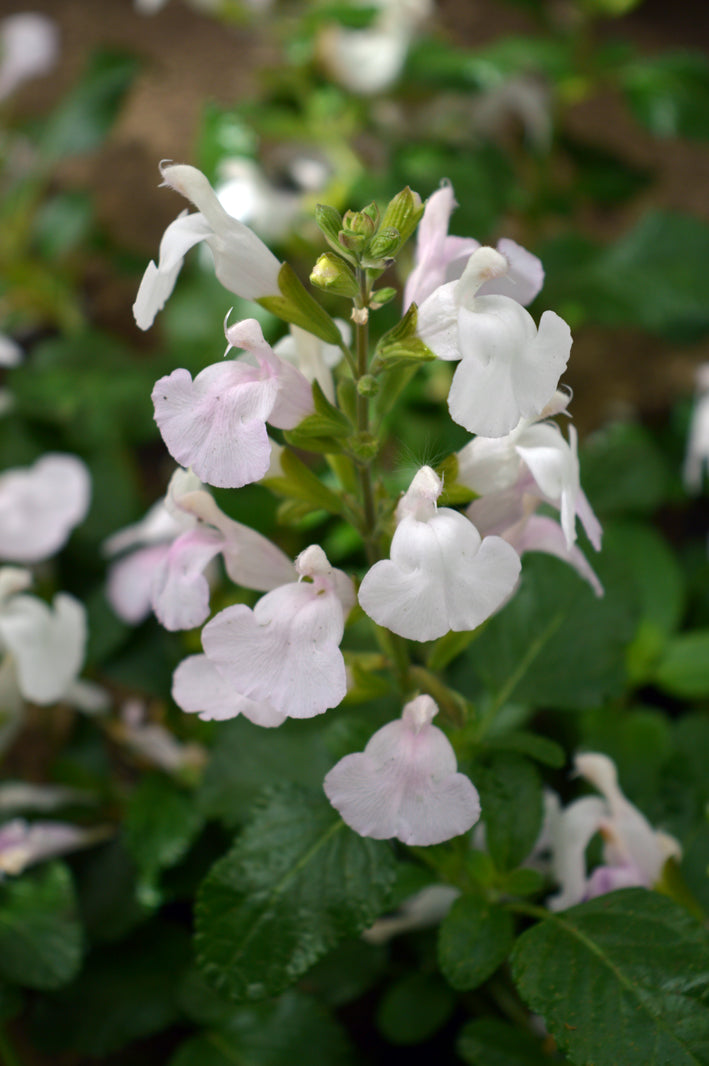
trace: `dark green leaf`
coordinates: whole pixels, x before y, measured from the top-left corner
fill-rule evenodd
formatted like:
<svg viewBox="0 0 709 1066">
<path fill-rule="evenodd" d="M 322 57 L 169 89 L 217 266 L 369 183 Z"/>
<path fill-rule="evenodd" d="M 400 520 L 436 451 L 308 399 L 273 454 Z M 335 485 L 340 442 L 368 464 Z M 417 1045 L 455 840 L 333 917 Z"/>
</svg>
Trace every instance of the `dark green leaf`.
<svg viewBox="0 0 709 1066">
<path fill-rule="evenodd" d="M 126 846 L 143 877 L 150 883 L 163 868 L 171 867 L 181 859 L 195 838 L 203 823 L 203 816 L 197 805 L 193 794 L 180 787 L 166 775 L 154 773 L 144 776 L 132 794 L 126 810 L 124 826 Z"/>
<path fill-rule="evenodd" d="M 615 422 L 587 438 L 581 453 L 581 471 L 584 488 L 594 507 L 601 516 L 612 514 L 645 514 L 653 511 L 664 502 L 667 496 L 670 478 L 670 469 L 665 457 L 648 431 L 638 424 L 627 422 Z"/>
<path fill-rule="evenodd" d="M 154 923 L 144 928 L 129 941 L 102 948 L 91 955 L 77 980 L 57 994 L 43 997 L 33 1020 L 34 1038 L 38 1046 L 50 1052 L 68 1050 L 85 1055 L 103 1057 L 137 1039 L 159 1032 L 173 1024 L 178 1014 L 177 1001 L 181 975 L 189 960 L 188 934 L 180 927 Z"/>
<path fill-rule="evenodd" d="M 57 988 L 71 980 L 79 969 L 82 952 L 82 931 L 77 919 L 75 897 L 69 869 L 62 862 L 52 862 L 15 878 L 7 878 L 0 886 L 0 977 L 31 988 L 42 989 Z"/>
<path fill-rule="evenodd" d="M 528 857 L 539 834 L 543 815 L 542 783 L 537 770 L 527 759 L 511 754 L 502 754 L 493 758 L 488 765 L 475 771 L 474 779 L 480 793 L 487 847 L 497 867 L 502 870 L 514 869 Z"/>
<path fill-rule="evenodd" d="M 466 990 L 478 987 L 505 961 L 512 947 L 514 936 L 513 920 L 509 912 L 480 896 L 464 895 L 456 900 L 440 927 L 438 941 L 438 960 L 442 973 L 452 987 L 458 990 Z"/>
<path fill-rule="evenodd" d="M 635 630 L 632 599 L 629 594 L 627 577 L 610 558 L 599 557 L 597 568 L 606 590 L 604 598 L 597 598 L 571 568 L 554 559 L 537 555 L 525 557 L 520 588 L 506 608 L 488 622 L 465 662 L 467 671 L 472 669 L 493 694 L 496 707 L 512 701 L 572 709 L 592 706 L 623 690 L 625 681 L 625 649 Z"/>
<path fill-rule="evenodd" d="M 527 1032 L 492 1018 L 483 1018 L 469 1022 L 460 1033 L 457 1049 L 459 1054 L 469 1066 L 551 1066 L 555 1060 L 542 1051 L 540 1040 Z"/>
<path fill-rule="evenodd" d="M 566 754 L 562 746 L 550 739 L 530 732 L 519 731 L 519 732 L 504 733 L 499 736 L 490 736 L 487 740 L 487 746 L 494 750 L 504 750 L 528 756 L 536 761 L 553 768 L 560 768 L 566 763 Z"/>
<path fill-rule="evenodd" d="M 393 1044 L 410 1045 L 417 1044 L 429 1038 L 443 1026 L 450 1016 L 455 1006 L 455 996 L 435 974 L 412 973 L 389 986 L 382 997 L 377 1015 L 378 1026 L 386 1038 Z"/>
<path fill-rule="evenodd" d="M 287 992 L 275 1001 L 231 1008 L 230 1014 L 220 1027 L 186 1041 L 170 1061 L 170 1066 L 275 1066 L 294 1066 L 301 1063 L 315 1063 L 319 1066 L 348 1066 L 353 1060 L 344 1032 L 323 1007 L 312 998 L 297 992 Z"/>
<path fill-rule="evenodd" d="M 519 990 L 533 1012 L 541 1014 L 560 1047 L 577 1063 L 613 1066 L 705 1066 L 709 1061 L 709 935 L 683 908 L 661 895 L 640 889 L 627 889 L 605 895 L 549 917 L 521 935 L 512 955 L 513 975 Z"/>
<path fill-rule="evenodd" d="M 23 1004 L 22 996 L 19 988 L 13 985 L 0 980 L 0 1025 L 10 1020 L 21 1011 Z"/>
<path fill-rule="evenodd" d="M 206 977 L 221 991 L 237 999 L 261 999 L 284 990 L 343 938 L 357 935 L 377 918 L 384 907 L 396 870 L 390 845 L 358 837 L 344 824 L 322 794 L 287 785 L 267 791 L 256 806 L 252 818 L 230 852 L 215 865 L 201 887 L 197 904 L 197 945 L 200 964 Z"/>
</svg>

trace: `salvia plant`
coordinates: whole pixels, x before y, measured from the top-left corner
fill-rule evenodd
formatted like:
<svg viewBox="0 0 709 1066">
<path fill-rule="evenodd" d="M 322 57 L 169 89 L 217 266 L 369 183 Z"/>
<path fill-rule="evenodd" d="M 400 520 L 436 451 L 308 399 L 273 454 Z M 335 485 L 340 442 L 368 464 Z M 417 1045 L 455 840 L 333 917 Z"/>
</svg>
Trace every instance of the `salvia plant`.
<svg viewBox="0 0 709 1066">
<path fill-rule="evenodd" d="M 313 265 L 308 287 L 253 232 L 225 211 L 203 173 L 188 165 L 162 164 L 162 181 L 197 208 L 172 222 L 141 282 L 134 309 L 137 325 L 147 330 L 172 293 L 187 250 L 205 242 L 222 286 L 259 317 L 235 318 L 225 299 L 225 354 L 194 375 L 180 367 L 156 381 L 152 396 L 157 425 L 176 468 L 163 500 L 139 523 L 110 537 L 109 599 L 119 616 L 134 624 L 152 610 L 167 630 L 201 630 L 201 649 L 190 638 L 172 679 L 172 698 L 185 714 L 214 722 L 210 761 L 127 706 L 113 732 L 173 778 L 170 789 L 148 777 L 128 815 L 127 845 L 142 872 L 141 904 L 153 909 L 165 895 L 160 876 L 187 853 L 211 815 L 238 832 L 232 845 L 218 837 L 196 858 L 195 966 L 181 984 L 181 1010 L 204 1029 L 176 1050 L 173 1066 L 237 1061 L 349 1063 L 352 1053 L 322 1003 L 338 1008 L 375 987 L 402 934 L 412 933 L 413 955 L 402 954 L 379 1006 L 379 1027 L 392 1044 L 415 1045 L 446 1027 L 461 1059 L 482 1065 L 709 1063 L 708 944 L 700 907 L 679 872 L 681 843 L 626 798 L 613 760 L 595 750 L 577 750 L 572 769 L 591 791 L 570 800 L 568 781 L 544 788 L 539 767 L 557 772 L 566 762 L 564 748 L 543 728 L 531 727 L 534 699 L 551 708 L 596 707 L 617 687 L 613 663 L 633 634 L 623 609 L 604 613 L 624 575 L 604 576 L 600 523 L 581 487 L 576 437 L 562 380 L 572 345 L 570 327 L 551 309 L 535 320 L 526 308 L 543 289 L 542 262 L 510 239 L 493 248 L 448 232 L 455 194 L 446 182 L 425 203 L 408 187 L 387 203 L 344 212 L 321 204 L 315 218 L 328 248 Z M 457 449 L 414 464 L 397 454 L 397 418 L 418 378 L 447 405 Z M 234 517 L 249 485 L 262 511 L 275 496 L 283 545 Z M 551 639 L 566 627 L 582 632 L 587 646 L 576 657 Z M 409 267 L 397 317 L 396 261 Z M 272 345 L 263 334 L 276 319 L 290 332 Z M 218 558 L 234 587 L 214 583 Z M 524 685 L 536 669 L 533 698 Z"/>
</svg>

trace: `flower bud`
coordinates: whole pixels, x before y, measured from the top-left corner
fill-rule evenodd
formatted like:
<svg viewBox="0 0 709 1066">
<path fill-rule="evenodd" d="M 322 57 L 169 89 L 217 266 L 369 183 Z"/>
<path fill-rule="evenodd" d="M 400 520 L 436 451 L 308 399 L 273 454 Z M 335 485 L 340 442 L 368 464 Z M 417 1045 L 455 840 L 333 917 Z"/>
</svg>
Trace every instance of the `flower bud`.
<svg viewBox="0 0 709 1066">
<path fill-rule="evenodd" d="M 420 196 L 407 186 L 391 200 L 384 213 L 381 223 L 380 232 L 390 229 L 394 229 L 398 231 L 400 239 L 397 252 L 413 233 L 423 213 L 424 209 Z"/>
<path fill-rule="evenodd" d="M 359 290 L 355 276 L 348 264 L 337 255 L 330 253 L 324 253 L 318 259 L 310 275 L 311 284 L 332 294 L 355 298 L 358 294 Z"/>
</svg>

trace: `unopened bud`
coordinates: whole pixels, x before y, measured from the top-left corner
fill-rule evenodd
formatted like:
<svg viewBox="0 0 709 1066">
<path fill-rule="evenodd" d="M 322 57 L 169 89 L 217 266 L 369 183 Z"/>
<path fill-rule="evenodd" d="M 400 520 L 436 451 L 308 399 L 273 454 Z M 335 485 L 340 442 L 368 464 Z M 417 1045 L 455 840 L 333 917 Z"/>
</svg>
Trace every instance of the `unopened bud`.
<svg viewBox="0 0 709 1066">
<path fill-rule="evenodd" d="M 310 275 L 310 281 L 314 286 L 334 294 L 354 298 L 359 294 L 359 288 L 355 276 L 348 264 L 337 255 L 330 253 L 324 253 L 318 259 Z"/>
<path fill-rule="evenodd" d="M 372 374 L 366 374 L 357 381 L 357 391 L 364 396 L 375 396 L 379 391 L 379 382 Z"/>
<path fill-rule="evenodd" d="M 414 231 L 423 213 L 424 208 L 419 195 L 407 186 L 391 200 L 384 213 L 381 223 L 380 232 L 390 228 L 398 231 L 400 240 L 399 249 L 405 243 Z"/>
<path fill-rule="evenodd" d="M 372 216 L 369 209 L 365 209 L 364 211 L 356 212 L 350 210 L 344 213 L 342 224 L 343 231 L 371 238 L 374 234 L 377 227 L 376 221 Z M 372 206 L 376 209 L 375 205 L 370 205 L 370 210 Z"/>
<path fill-rule="evenodd" d="M 401 237 L 399 231 L 392 227 L 386 227 L 379 230 L 370 243 L 368 251 L 368 258 L 375 260 L 387 260 L 395 256 L 401 245 Z"/>
</svg>

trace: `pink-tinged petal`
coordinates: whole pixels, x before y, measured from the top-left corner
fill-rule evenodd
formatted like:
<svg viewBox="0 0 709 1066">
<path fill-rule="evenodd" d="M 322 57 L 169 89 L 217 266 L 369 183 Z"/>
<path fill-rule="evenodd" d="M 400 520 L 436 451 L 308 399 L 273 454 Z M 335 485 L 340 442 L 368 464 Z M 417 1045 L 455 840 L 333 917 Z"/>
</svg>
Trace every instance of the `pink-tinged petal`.
<svg viewBox="0 0 709 1066">
<path fill-rule="evenodd" d="M 569 549 L 563 529 L 551 517 L 532 515 L 522 526 L 515 536 L 505 537 L 520 554 L 531 551 L 541 552 L 552 555 L 571 565 L 583 579 L 590 584 L 596 596 L 601 597 L 604 593 L 603 585 L 579 548 L 574 544 Z"/>
<path fill-rule="evenodd" d="M 151 601 L 154 612 L 164 627 L 169 630 L 190 629 L 202 624 L 209 615 L 209 584 L 203 573 L 208 564 L 223 548 L 223 537 L 218 531 L 201 527 L 183 533 L 168 548 L 158 565 L 154 574 L 151 591 Z"/>
<path fill-rule="evenodd" d="M 504 604 L 514 590 L 520 571 L 520 560 L 515 550 L 498 537 L 487 537 L 483 542 L 473 524 L 457 512 L 444 508 L 426 523 L 406 516 L 397 527 L 391 546 L 391 559 L 377 562 L 365 576 L 359 589 L 359 601 L 366 613 L 377 623 L 406 638 L 422 641 L 436 639 L 450 630 L 461 631 L 473 630 Z"/>
<path fill-rule="evenodd" d="M 152 587 L 156 568 L 161 565 L 169 549 L 168 544 L 157 544 L 134 552 L 112 564 L 109 570 L 106 591 L 107 598 L 113 609 L 122 620 L 132 625 L 137 625 L 148 617 L 152 609 Z"/>
<path fill-rule="evenodd" d="M 79 601 L 64 592 L 55 596 L 51 607 L 33 596 L 17 595 L 0 610 L 0 636 L 12 654 L 15 664 L 20 691 L 26 699 L 39 704 L 49 704 L 61 699 L 79 672 L 83 663 L 87 633 L 85 609 Z"/>
<path fill-rule="evenodd" d="M 248 527 L 230 518 L 222 512 L 211 495 L 205 491 L 199 490 L 180 497 L 180 506 L 184 512 L 214 527 L 221 534 L 223 541 L 221 549 L 227 573 L 233 582 L 246 588 L 269 591 L 279 586 L 295 580 L 297 576 L 294 565 L 288 557 L 265 537 Z"/>
<path fill-rule="evenodd" d="M 78 849 L 105 838 L 111 831 L 106 827 L 84 828 L 67 823 L 42 821 L 28 823 L 22 819 L 14 819 L 0 827 L 0 877 L 4 874 L 17 875 L 23 872 L 28 866 Z"/>
<path fill-rule="evenodd" d="M 281 266 L 278 260 L 252 230 L 226 212 L 204 174 L 190 165 L 169 165 L 160 168 L 164 182 L 190 200 L 206 220 L 212 232 L 207 241 L 214 257 L 216 276 L 225 288 L 243 298 L 255 300 L 279 294 L 278 278 Z"/>
<path fill-rule="evenodd" d="M 458 771 L 452 747 L 442 731 L 430 723 L 437 709 L 430 697 L 420 696 L 405 707 L 402 718 L 385 726 L 373 735 L 363 753 L 346 756 L 326 775 L 323 786 L 327 797 L 346 823 L 362 836 L 383 839 L 395 837 L 410 845 L 424 846 L 439 843 L 469 830 L 480 816 L 479 796 L 471 781 Z"/>
<path fill-rule="evenodd" d="M 98 796 L 87 790 L 58 785 L 43 785 L 12 781 L 0 785 L 0 812 L 23 810 L 34 811 L 51 811 L 63 806 L 92 804 L 98 801 Z"/>
<path fill-rule="evenodd" d="M 316 580 L 283 585 L 266 594 L 253 610 L 238 604 L 221 612 L 203 630 L 202 639 L 204 650 L 222 675 L 237 690 L 257 701 L 267 702 L 286 716 L 300 718 L 311 717 L 339 704 L 346 693 L 346 676 L 344 660 L 339 645 L 344 629 L 344 609 L 338 593 Z"/>
<path fill-rule="evenodd" d="M 480 295 L 502 295 L 512 298 L 525 307 L 538 295 L 543 285 L 544 270 L 540 259 L 509 238 L 503 238 L 497 242 L 497 249 L 507 260 L 509 265 L 507 274 L 486 283 L 480 290 Z"/>
<path fill-rule="evenodd" d="M 341 361 L 343 353 L 339 346 L 327 344 L 307 331 L 291 324 L 289 333 L 274 345 L 274 351 L 277 356 L 297 368 L 310 383 L 317 381 L 326 397 L 334 404 L 335 393 L 331 369 Z M 348 323 L 343 320 L 335 319 L 336 323 L 345 343 L 349 344 L 351 337 L 351 329 Z"/>
<path fill-rule="evenodd" d="M 439 924 L 448 913 L 453 903 L 460 895 L 460 890 L 449 885 L 432 884 L 407 898 L 393 914 L 386 914 L 361 934 L 362 939 L 371 944 L 385 944 L 393 937 L 409 931 L 431 927 Z"/>
<path fill-rule="evenodd" d="M 219 487 L 240 487 L 264 476 L 269 464 L 270 446 L 265 425 L 276 399 L 279 382 L 269 369 L 229 360 L 206 368 L 193 381 L 187 370 L 179 369 L 156 383 L 152 396 L 155 409 L 155 418 L 170 454 L 182 465 L 191 466 L 201 480 Z"/>
<path fill-rule="evenodd" d="M 193 655 L 184 660 L 176 669 L 173 676 L 172 695 L 174 700 L 183 711 L 197 714 L 203 720 L 226 720 L 242 714 L 254 723 L 263 727 L 277 727 L 283 723 L 285 716 L 267 703 L 254 701 L 236 691 L 221 675 L 206 655 Z"/>
<path fill-rule="evenodd" d="M 579 489 L 576 499 L 576 513 L 582 524 L 590 542 L 596 551 L 600 550 L 602 537 L 602 528 L 598 519 L 592 509 L 589 501 L 582 489 Z"/>
<path fill-rule="evenodd" d="M 538 500 L 527 497 L 513 488 L 509 490 L 481 497 L 473 501 L 466 510 L 466 515 L 483 538 L 492 535 L 503 537 L 521 554 L 518 542 L 519 529 L 523 527 L 530 515 L 538 504 Z M 560 534 L 563 539 L 563 533 L 557 525 Z"/>
<path fill-rule="evenodd" d="M 437 287 L 446 281 L 446 262 L 443 252 L 452 210 L 457 206 L 452 187 L 448 185 L 444 185 L 428 198 L 417 232 L 416 253 L 416 264 L 407 281 L 404 296 L 404 307 L 407 308 L 413 303 L 421 304 Z"/>
<path fill-rule="evenodd" d="M 10 470 L 0 476 L 0 557 L 15 562 L 33 563 L 48 558 L 63 546 L 74 527 L 83 520 L 88 510 L 91 491 L 90 475 L 84 463 L 74 455 L 47 454 L 29 468 Z"/>
<path fill-rule="evenodd" d="M 616 890 L 629 887 L 639 887 L 650 888 L 651 884 L 635 866 L 630 864 L 620 866 L 604 865 L 596 867 L 588 879 L 584 896 L 584 900 L 589 900 Z"/>
<path fill-rule="evenodd" d="M 556 425 L 551 423 L 542 423 L 528 427 L 520 437 L 517 446 L 517 451 L 531 473 L 543 496 L 560 508 L 561 521 L 568 547 L 572 546 L 576 539 L 575 523 L 577 498 L 580 491 L 579 468 L 576 446 L 576 434 L 573 426 L 569 427 L 571 446 L 565 441 Z"/>
<path fill-rule="evenodd" d="M 418 309 L 417 334 L 439 359 L 449 361 L 455 361 L 461 358 L 458 331 L 458 321 L 459 309 L 456 300 L 456 293 L 458 282 L 452 282 L 440 286 L 426 299 Z"/>
<path fill-rule="evenodd" d="M 160 243 L 158 265 L 152 260 L 148 265 L 141 281 L 133 308 L 133 313 L 137 326 L 144 331 L 150 328 L 158 312 L 162 310 L 173 289 L 183 263 L 184 256 L 191 248 L 211 235 L 211 228 L 204 217 L 199 214 L 188 214 L 185 210 L 166 228 Z"/>
<path fill-rule="evenodd" d="M 606 805 L 600 797 L 588 796 L 575 801 L 563 810 L 552 830 L 553 867 L 555 880 L 562 886 L 557 894 L 547 899 L 547 906 L 554 911 L 565 909 L 580 902 L 585 898 L 587 886 L 586 863 L 586 849 L 593 836 L 598 832 L 606 816 Z"/>
<path fill-rule="evenodd" d="M 175 538 L 184 528 L 184 523 L 179 523 L 167 509 L 163 499 L 153 505 L 141 520 L 116 532 L 105 541 L 102 548 L 105 555 L 111 556 L 132 548 L 162 544 Z"/>
</svg>

